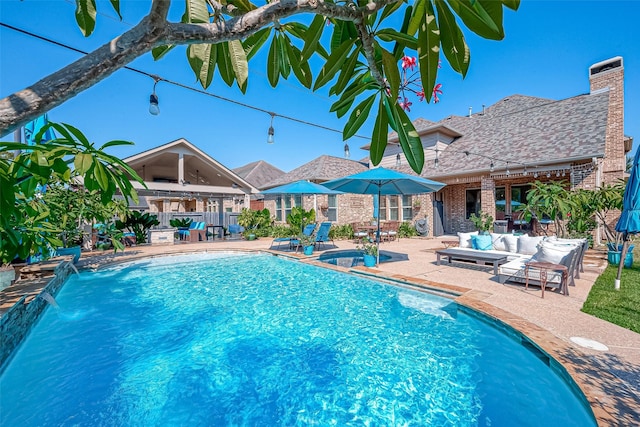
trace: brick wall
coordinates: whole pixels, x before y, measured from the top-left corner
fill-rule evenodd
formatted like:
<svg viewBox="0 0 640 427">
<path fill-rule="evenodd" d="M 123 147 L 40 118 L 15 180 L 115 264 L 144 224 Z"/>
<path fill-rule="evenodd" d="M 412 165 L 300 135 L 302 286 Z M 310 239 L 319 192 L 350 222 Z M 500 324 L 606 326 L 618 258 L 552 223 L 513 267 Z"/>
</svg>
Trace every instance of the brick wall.
<svg viewBox="0 0 640 427">
<path fill-rule="evenodd" d="M 624 70 L 622 58 L 618 57 L 590 66 L 590 92 L 609 88 L 609 111 L 606 134 L 605 155 L 603 164 L 602 177 L 604 183 L 612 183 L 618 179 L 622 178 L 625 169 L 624 134 Z"/>
</svg>

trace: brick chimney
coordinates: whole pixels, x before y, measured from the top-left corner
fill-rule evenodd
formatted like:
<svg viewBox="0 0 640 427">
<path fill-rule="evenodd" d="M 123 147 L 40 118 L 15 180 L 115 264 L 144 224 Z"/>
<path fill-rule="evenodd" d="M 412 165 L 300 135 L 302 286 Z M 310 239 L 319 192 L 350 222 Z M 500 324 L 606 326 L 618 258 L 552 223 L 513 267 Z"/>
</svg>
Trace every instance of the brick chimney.
<svg viewBox="0 0 640 427">
<path fill-rule="evenodd" d="M 623 58 L 618 56 L 592 65 L 589 69 L 590 93 L 592 94 L 609 89 L 609 110 L 606 134 L 605 157 L 603 164 L 603 183 L 612 183 L 619 178 L 623 178 L 624 171 L 626 166 L 624 140 L 624 77 Z"/>
</svg>

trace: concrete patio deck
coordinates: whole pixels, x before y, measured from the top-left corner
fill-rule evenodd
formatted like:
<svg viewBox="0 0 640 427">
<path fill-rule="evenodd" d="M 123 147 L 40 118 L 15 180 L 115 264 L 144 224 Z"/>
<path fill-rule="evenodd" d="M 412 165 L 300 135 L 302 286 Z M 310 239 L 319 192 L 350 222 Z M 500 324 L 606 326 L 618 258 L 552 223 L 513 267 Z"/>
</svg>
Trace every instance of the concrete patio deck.
<svg viewBox="0 0 640 427">
<path fill-rule="evenodd" d="M 500 284 L 494 275 L 492 267 L 456 262 L 451 265 L 436 265 L 435 250 L 443 248 L 442 240 L 452 240 L 445 236 L 437 238 L 421 238 L 405 239 L 381 244 L 381 251 L 404 254 L 373 269 L 355 268 L 364 272 L 428 287 L 440 287 L 461 295 L 455 300 L 460 304 L 479 310 L 516 328 L 561 363 L 577 382 L 589 400 L 600 425 L 637 425 L 640 418 L 640 335 L 579 311 L 595 280 L 606 265 L 606 261 L 598 252 L 590 251 L 585 258 L 585 271 L 574 287 L 569 287 L 569 297 L 548 289 L 543 300 L 539 288 L 513 284 Z M 227 249 L 244 250 L 268 250 L 272 239 L 264 238 L 253 241 L 235 240 L 156 246 L 144 245 L 128 248 L 123 253 L 101 252 L 84 253 L 78 268 L 97 268 L 106 264 L 157 255 Z M 0 293 L 0 316 L 25 293 L 37 293 L 42 283 L 20 283 Z M 572 341 L 571 337 L 583 337 L 607 345 L 608 351 L 599 351 L 579 346 Z M 311 261 L 319 254 L 332 249 L 329 244 L 325 251 L 315 251 L 312 257 L 285 251 L 272 251 Z M 337 249 L 354 249 L 356 245 L 349 241 L 335 241 Z"/>
</svg>

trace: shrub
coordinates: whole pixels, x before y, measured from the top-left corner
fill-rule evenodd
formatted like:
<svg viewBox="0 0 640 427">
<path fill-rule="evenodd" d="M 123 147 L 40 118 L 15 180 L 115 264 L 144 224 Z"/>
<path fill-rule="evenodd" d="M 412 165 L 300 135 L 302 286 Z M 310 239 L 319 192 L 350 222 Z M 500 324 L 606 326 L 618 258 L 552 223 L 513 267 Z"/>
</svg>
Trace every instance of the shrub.
<svg viewBox="0 0 640 427">
<path fill-rule="evenodd" d="M 398 237 L 401 238 L 406 238 L 413 237 L 418 235 L 418 233 L 415 228 L 414 225 L 409 222 L 402 222 L 399 227 L 398 232 Z"/>
</svg>

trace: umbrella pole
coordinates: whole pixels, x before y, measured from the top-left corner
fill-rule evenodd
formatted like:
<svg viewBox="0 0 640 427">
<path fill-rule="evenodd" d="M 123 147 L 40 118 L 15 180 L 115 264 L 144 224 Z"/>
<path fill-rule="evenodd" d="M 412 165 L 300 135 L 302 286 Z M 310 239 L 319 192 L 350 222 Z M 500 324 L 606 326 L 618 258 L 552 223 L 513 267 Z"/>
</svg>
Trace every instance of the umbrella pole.
<svg viewBox="0 0 640 427">
<path fill-rule="evenodd" d="M 379 257 L 380 229 L 380 218 L 379 211 L 381 192 L 381 185 L 378 185 L 379 190 L 378 195 L 378 212 L 377 223 L 377 232 L 376 236 L 377 254 L 376 266 L 379 266 Z"/>
<path fill-rule="evenodd" d="M 623 245 L 622 250 L 620 256 L 620 261 L 618 266 L 617 275 L 614 284 L 614 290 L 620 290 L 620 282 L 625 258 L 628 251 L 628 235 L 625 231 L 624 236 Z"/>
</svg>

